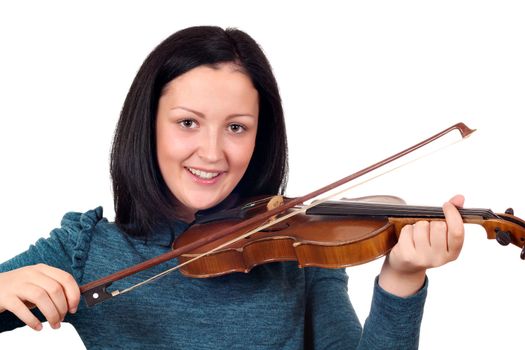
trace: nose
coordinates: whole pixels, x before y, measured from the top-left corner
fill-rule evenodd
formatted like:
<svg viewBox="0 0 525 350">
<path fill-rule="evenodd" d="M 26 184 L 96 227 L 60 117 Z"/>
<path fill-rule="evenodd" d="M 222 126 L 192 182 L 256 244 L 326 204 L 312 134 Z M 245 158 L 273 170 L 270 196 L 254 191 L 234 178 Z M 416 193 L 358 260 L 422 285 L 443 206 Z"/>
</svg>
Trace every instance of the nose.
<svg viewBox="0 0 525 350">
<path fill-rule="evenodd" d="M 223 143 L 221 137 L 220 132 L 213 130 L 209 130 L 203 134 L 200 142 L 198 156 L 207 162 L 212 163 L 217 162 L 221 160 L 223 156 L 223 149 L 222 145 Z"/>
</svg>

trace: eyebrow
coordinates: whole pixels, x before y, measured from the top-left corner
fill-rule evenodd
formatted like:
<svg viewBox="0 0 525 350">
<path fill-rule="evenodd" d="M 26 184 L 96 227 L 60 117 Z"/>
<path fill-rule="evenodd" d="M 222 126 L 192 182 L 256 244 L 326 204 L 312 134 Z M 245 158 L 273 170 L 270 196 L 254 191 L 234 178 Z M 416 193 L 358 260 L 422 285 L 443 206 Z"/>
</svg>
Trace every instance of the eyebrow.
<svg viewBox="0 0 525 350">
<path fill-rule="evenodd" d="M 176 106 L 169 109 L 171 110 L 180 109 L 188 111 L 195 114 L 200 117 L 204 119 L 206 119 L 205 115 L 201 112 L 194 110 L 193 109 L 181 106 Z M 252 115 L 247 113 L 233 113 L 235 114 L 228 115 L 227 118 L 240 117 L 245 116 L 254 118 L 256 117 Z"/>
</svg>

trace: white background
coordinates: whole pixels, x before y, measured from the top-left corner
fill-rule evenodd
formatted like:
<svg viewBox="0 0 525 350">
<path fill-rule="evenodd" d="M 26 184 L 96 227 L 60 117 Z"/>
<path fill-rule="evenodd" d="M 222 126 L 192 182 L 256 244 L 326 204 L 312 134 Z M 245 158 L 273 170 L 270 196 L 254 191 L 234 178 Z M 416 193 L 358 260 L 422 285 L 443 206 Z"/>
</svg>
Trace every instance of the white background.
<svg viewBox="0 0 525 350">
<path fill-rule="evenodd" d="M 377 1 L 338 3 L 297 2 L 296 6 L 273 2 L 216 1 L 182 2 L 91 1 L 84 3 L 49 1 L 2 2 L 0 6 L 0 217 L 0 262 L 8 259 L 57 226 L 66 211 L 84 211 L 103 204 L 106 217 L 113 218 L 108 159 L 114 125 L 129 85 L 144 58 L 158 43 L 173 32 L 191 25 L 235 26 L 249 33 L 261 44 L 271 62 L 280 86 L 287 119 L 290 155 L 289 196 L 302 195 L 413 144 L 459 121 L 479 130 L 468 140 L 353 191 L 349 196 L 390 193 L 404 198 L 409 204 L 440 205 L 455 193 L 464 193 L 467 207 L 484 207 L 500 213 L 512 205 L 518 216 L 525 217 L 525 195 L 522 172 L 525 153 L 522 123 L 525 113 L 525 8 L 517 1 Z M 525 266 L 516 247 L 501 247 L 494 241 L 488 241 L 482 228 L 469 224 L 463 253 L 455 263 L 429 272 L 430 286 L 421 333 L 420 349 L 523 349 Z M 40 334 L 27 328 L 0 335 L 1 347 L 83 348 L 73 328 L 67 324 L 55 332 L 46 325 Z M 379 271 L 381 260 L 348 270 L 350 297 L 362 321 L 367 317 L 373 280 Z"/>
</svg>

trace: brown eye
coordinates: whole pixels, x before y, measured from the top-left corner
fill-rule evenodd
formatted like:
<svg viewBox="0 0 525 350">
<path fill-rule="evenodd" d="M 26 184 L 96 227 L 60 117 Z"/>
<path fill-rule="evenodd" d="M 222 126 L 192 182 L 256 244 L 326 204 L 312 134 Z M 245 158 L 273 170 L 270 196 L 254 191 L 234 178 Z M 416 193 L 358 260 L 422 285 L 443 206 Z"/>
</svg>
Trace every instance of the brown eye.
<svg viewBox="0 0 525 350">
<path fill-rule="evenodd" d="M 231 132 L 237 134 L 244 132 L 246 129 L 246 127 L 240 124 L 230 124 L 228 127 Z"/>
<path fill-rule="evenodd" d="M 178 124 L 183 128 L 195 128 L 198 126 L 196 121 L 192 119 L 185 119 L 178 121 Z"/>
</svg>

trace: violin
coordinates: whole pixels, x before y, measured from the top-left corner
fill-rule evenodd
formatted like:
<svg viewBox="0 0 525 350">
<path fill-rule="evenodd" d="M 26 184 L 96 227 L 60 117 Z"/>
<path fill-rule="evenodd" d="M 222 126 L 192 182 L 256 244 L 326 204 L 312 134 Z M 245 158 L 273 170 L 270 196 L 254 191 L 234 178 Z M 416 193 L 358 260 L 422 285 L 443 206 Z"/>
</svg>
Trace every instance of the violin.
<svg viewBox="0 0 525 350">
<path fill-rule="evenodd" d="M 249 272 L 252 267 L 265 263 L 281 261 L 297 261 L 300 267 L 314 266 L 328 268 L 341 268 L 368 262 L 387 254 L 396 243 L 402 227 L 420 220 L 444 220 L 443 209 L 436 207 L 409 206 L 402 204 L 389 204 L 330 200 L 332 196 L 308 204 L 304 203 L 400 158 L 454 130 L 458 130 L 463 139 L 475 131 L 461 122 L 419 143 L 355 173 L 301 197 L 291 198 L 276 196 L 250 199 L 238 206 L 209 216 L 196 222 L 174 242 L 171 251 L 80 287 L 81 293 L 89 307 L 124 293 L 176 270 L 189 277 L 204 278 L 218 276 L 234 272 Z M 501 214 L 495 214 L 489 209 L 469 209 L 459 208 L 464 223 L 480 224 L 486 230 L 488 239 L 495 239 L 502 245 L 512 244 L 521 248 L 521 258 L 525 260 L 525 221 L 513 215 L 512 208 Z M 107 287 L 116 281 L 174 258 L 180 259 L 178 265 L 162 273 L 124 290 L 107 291 Z"/>
<path fill-rule="evenodd" d="M 213 277 L 235 272 L 247 273 L 255 266 L 266 263 L 282 261 L 297 261 L 299 267 L 341 268 L 367 263 L 387 254 L 397 242 L 401 230 L 404 226 L 422 220 L 444 220 L 445 216 L 441 207 L 431 207 L 342 200 L 325 202 L 270 227 L 248 235 L 244 231 L 232 233 L 179 256 L 180 272 L 187 277 L 202 278 Z M 474 209 L 458 208 L 464 223 L 479 224 L 485 229 L 488 239 L 495 239 L 502 245 L 512 244 L 522 248 L 525 244 L 525 221 L 514 216 L 511 208 L 502 214 L 495 214 L 489 209 Z M 266 211 L 266 204 L 276 197 L 269 197 L 220 213 L 220 218 L 196 224 L 178 238 L 173 244 L 173 249 L 177 250 L 192 243 L 213 232 L 229 227 L 258 211 Z M 525 247 L 521 253 L 521 258 L 525 260 Z"/>
</svg>

